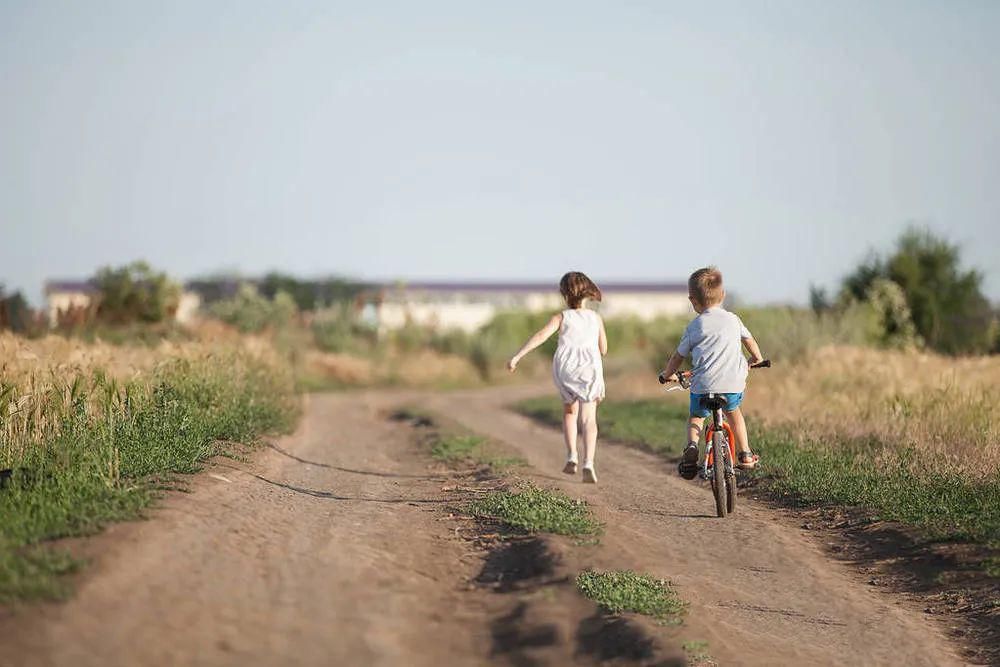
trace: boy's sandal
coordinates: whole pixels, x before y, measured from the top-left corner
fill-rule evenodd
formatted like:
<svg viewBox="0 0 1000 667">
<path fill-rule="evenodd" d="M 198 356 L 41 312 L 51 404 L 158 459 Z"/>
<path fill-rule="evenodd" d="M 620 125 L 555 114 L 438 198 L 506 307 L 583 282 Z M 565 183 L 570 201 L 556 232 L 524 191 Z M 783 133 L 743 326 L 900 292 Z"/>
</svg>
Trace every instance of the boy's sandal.
<svg viewBox="0 0 1000 667">
<path fill-rule="evenodd" d="M 698 458 L 698 448 L 695 446 L 687 446 L 684 451 L 681 462 L 678 465 L 678 472 L 682 478 L 689 480 L 694 478 L 699 473 Z"/>
<path fill-rule="evenodd" d="M 737 456 L 737 467 L 744 470 L 750 470 L 754 468 L 759 461 L 759 456 L 751 451 L 749 452 L 739 452 Z"/>
<path fill-rule="evenodd" d="M 562 472 L 569 475 L 574 475 L 577 471 L 577 462 L 571 460 L 566 462 Z"/>
</svg>

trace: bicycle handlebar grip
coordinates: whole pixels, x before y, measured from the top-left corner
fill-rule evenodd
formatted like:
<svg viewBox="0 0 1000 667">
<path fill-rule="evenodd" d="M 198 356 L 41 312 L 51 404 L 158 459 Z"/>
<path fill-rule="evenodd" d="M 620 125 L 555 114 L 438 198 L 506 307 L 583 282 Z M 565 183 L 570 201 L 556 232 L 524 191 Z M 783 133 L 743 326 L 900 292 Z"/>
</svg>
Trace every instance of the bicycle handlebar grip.
<svg viewBox="0 0 1000 667">
<path fill-rule="evenodd" d="M 768 359 L 766 359 L 750 367 L 753 368 L 771 368 L 771 361 Z"/>
<path fill-rule="evenodd" d="M 667 379 L 662 372 L 658 374 L 658 380 L 661 385 L 666 384 L 668 380 Z"/>
</svg>

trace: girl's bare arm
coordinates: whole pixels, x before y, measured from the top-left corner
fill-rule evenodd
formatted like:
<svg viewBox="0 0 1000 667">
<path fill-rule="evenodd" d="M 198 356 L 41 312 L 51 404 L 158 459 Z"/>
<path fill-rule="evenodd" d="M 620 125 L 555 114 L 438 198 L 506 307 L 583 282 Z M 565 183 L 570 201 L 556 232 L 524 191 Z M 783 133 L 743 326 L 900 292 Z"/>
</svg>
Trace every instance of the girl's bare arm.
<svg viewBox="0 0 1000 667">
<path fill-rule="evenodd" d="M 607 336 L 604 322 L 602 318 L 599 318 L 600 323 L 599 334 L 599 349 L 602 356 L 606 356 L 608 351 L 608 347 Z"/>
<path fill-rule="evenodd" d="M 532 336 L 510 360 L 508 363 L 508 368 L 510 372 L 514 372 L 520 360 L 529 352 L 533 350 L 542 344 L 554 333 L 558 330 L 562 320 L 562 313 L 557 313 L 552 317 L 548 323 Z"/>
<path fill-rule="evenodd" d="M 748 362 L 751 366 L 763 360 L 763 357 L 759 347 L 755 339 L 752 336 L 741 339 L 743 345 L 750 354 L 751 356 Z"/>
</svg>

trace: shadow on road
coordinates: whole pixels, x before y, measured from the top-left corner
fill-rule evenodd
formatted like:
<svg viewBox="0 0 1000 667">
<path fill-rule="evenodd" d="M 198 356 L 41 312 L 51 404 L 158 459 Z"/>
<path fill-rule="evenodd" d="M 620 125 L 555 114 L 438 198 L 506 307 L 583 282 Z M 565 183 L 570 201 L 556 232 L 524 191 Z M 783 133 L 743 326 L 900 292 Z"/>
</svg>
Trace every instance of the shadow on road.
<svg viewBox="0 0 1000 667">
<path fill-rule="evenodd" d="M 355 474 L 381 477 L 388 478 L 400 478 L 419 479 L 431 481 L 445 481 L 444 478 L 420 475 L 353 469 L 320 462 L 313 461 L 299 457 L 273 443 L 268 443 L 268 447 L 286 457 L 303 464 Z"/>
<path fill-rule="evenodd" d="M 269 479 L 255 473 L 248 473 L 252 476 L 266 483 L 298 493 L 320 498 L 343 501 L 352 501 L 397 504 L 447 504 L 463 500 L 463 498 L 432 499 L 422 498 L 384 498 L 353 496 L 343 496 L 327 491 L 312 489 Z"/>
</svg>

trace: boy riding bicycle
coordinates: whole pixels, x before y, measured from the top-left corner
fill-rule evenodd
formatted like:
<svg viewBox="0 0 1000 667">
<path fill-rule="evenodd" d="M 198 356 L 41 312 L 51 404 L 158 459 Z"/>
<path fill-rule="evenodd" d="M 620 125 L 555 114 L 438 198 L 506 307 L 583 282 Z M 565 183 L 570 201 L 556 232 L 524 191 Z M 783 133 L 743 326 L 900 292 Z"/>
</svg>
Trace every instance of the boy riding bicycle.
<svg viewBox="0 0 1000 667">
<path fill-rule="evenodd" d="M 686 479 L 692 479 L 698 472 L 699 444 L 705 419 L 710 411 L 702 405 L 702 399 L 710 393 L 725 397 L 726 405 L 723 411 L 733 431 L 737 453 L 737 466 L 742 469 L 752 469 L 760 458 L 751 451 L 744 417 L 740 409 L 749 366 L 763 360 L 758 344 L 738 316 L 723 309 L 722 305 L 725 295 L 721 273 L 715 266 L 696 270 L 689 278 L 689 299 L 698 315 L 686 328 L 677 349 L 670 358 L 661 374 L 661 378 L 672 378 L 687 355 L 692 356 L 691 388 L 687 445 L 677 470 Z M 741 345 L 752 355 L 749 362 L 743 355 Z"/>
</svg>

